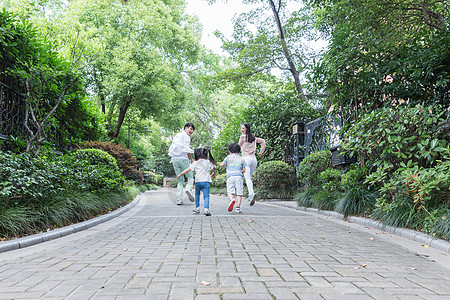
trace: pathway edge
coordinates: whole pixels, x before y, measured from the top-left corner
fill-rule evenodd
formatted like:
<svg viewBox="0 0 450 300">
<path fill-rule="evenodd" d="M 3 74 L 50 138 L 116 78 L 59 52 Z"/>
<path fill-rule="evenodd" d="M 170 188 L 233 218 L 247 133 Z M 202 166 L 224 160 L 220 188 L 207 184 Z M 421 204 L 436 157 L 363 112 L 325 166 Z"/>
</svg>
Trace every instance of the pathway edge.
<svg viewBox="0 0 450 300">
<path fill-rule="evenodd" d="M 358 216 L 350 216 L 346 219 L 350 222 L 384 231 L 404 237 L 410 240 L 416 241 L 447 253 L 450 253 L 450 242 L 442 239 L 437 238 L 419 231 L 415 231 L 410 229 L 397 227 L 386 225 L 381 222 L 371 219 Z M 262 203 L 268 204 L 272 204 L 284 207 L 307 212 L 314 213 L 336 218 L 341 220 L 345 220 L 344 215 L 334 211 L 321 210 L 319 209 L 300 206 L 282 205 L 273 201 L 265 201 Z"/>
<path fill-rule="evenodd" d="M 99 216 L 95 218 L 56 229 L 46 232 L 35 234 L 29 236 L 18 238 L 14 240 L 0 242 L 0 253 L 3 252 L 19 249 L 34 245 L 65 236 L 67 235 L 85 230 L 110 220 L 126 212 L 132 208 L 137 205 L 141 198 L 142 193 L 137 195 L 134 200 L 126 205 L 119 208 L 109 213 Z"/>
</svg>

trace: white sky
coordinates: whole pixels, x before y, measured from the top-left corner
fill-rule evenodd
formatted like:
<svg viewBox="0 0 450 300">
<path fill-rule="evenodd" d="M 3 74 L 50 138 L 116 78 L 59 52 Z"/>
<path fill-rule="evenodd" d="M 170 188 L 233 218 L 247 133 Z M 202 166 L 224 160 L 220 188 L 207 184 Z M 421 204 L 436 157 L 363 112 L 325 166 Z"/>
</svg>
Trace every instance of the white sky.
<svg viewBox="0 0 450 300">
<path fill-rule="evenodd" d="M 201 42 L 209 49 L 217 54 L 226 55 L 221 49 L 222 41 L 214 36 L 214 31 L 218 30 L 224 34 L 227 39 L 231 37 L 233 30 L 232 18 L 237 14 L 250 10 L 252 6 L 248 5 L 242 4 L 242 0 L 228 0 L 226 4 L 223 0 L 216 0 L 214 4 L 209 5 L 207 0 L 186 0 L 187 4 L 187 13 L 191 15 L 197 15 L 203 27 L 202 38 Z M 327 42 L 323 41 L 319 41 L 310 44 L 313 48 L 317 50 L 321 49 L 327 45 Z M 290 8 L 301 5 L 301 2 L 292 2 Z"/>
<path fill-rule="evenodd" d="M 202 44 L 206 45 L 207 48 L 218 54 L 225 54 L 220 47 L 222 44 L 220 39 L 216 38 L 213 33 L 214 31 L 218 30 L 224 34 L 228 38 L 232 36 L 233 28 L 232 19 L 234 15 L 248 10 L 249 5 L 244 5 L 241 0 L 228 0 L 228 3 L 224 3 L 223 0 L 216 0 L 216 3 L 210 5 L 206 0 L 186 0 L 187 4 L 187 13 L 191 15 L 198 15 L 200 22 L 203 26 L 202 40 Z"/>
</svg>

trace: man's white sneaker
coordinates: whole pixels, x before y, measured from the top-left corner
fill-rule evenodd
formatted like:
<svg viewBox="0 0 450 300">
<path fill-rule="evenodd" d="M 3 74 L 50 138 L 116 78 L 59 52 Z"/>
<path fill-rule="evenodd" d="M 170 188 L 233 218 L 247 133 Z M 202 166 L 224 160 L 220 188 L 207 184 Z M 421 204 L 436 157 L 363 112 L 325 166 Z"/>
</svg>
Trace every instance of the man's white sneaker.
<svg viewBox="0 0 450 300">
<path fill-rule="evenodd" d="M 240 208 L 241 207 L 236 207 L 235 209 L 235 213 L 241 213 Z"/>
<path fill-rule="evenodd" d="M 205 208 L 204 211 L 204 215 L 207 216 L 211 216 L 211 214 L 208 209 Z"/>
<path fill-rule="evenodd" d="M 255 204 L 255 200 L 254 198 L 255 194 L 253 193 L 249 195 L 248 199 L 250 206 L 253 206 Z"/>
<path fill-rule="evenodd" d="M 182 205 L 183 203 L 183 201 L 181 200 L 177 200 L 177 205 Z"/>
<path fill-rule="evenodd" d="M 188 197 L 188 199 L 192 202 L 196 201 L 195 200 L 195 199 L 190 191 L 186 191 L 186 193 Z"/>
<path fill-rule="evenodd" d="M 199 213 L 200 211 L 199 207 L 197 207 L 192 210 L 194 213 Z"/>
</svg>

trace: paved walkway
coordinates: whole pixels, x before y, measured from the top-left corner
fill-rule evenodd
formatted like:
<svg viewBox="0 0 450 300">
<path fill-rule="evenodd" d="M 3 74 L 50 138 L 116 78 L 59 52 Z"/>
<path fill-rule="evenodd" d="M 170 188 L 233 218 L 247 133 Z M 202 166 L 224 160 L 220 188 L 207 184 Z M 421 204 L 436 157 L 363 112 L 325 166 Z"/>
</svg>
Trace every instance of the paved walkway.
<svg viewBox="0 0 450 300">
<path fill-rule="evenodd" d="M 0 299 L 178 299 L 182 300 L 223 299 L 347 299 L 450 299 L 450 264 L 449 254 L 396 236 L 335 219 L 267 203 L 258 203 L 252 207 L 245 203 L 242 214 L 226 213 L 227 198 L 212 195 L 211 204 L 212 217 L 192 214 L 192 203 L 181 206 L 175 206 L 175 189 L 161 189 L 145 193 L 135 207 L 114 219 L 83 231 L 50 241 L 21 249 L 0 253 Z"/>
</svg>

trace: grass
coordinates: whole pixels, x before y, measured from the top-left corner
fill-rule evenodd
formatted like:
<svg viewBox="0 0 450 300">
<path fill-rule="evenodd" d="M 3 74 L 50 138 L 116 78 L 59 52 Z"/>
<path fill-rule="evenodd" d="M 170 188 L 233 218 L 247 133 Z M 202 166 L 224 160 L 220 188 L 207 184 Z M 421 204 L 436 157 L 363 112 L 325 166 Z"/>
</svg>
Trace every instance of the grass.
<svg viewBox="0 0 450 300">
<path fill-rule="evenodd" d="M 312 194 L 311 198 L 312 206 L 319 209 L 324 210 L 334 210 L 337 203 L 340 199 L 342 196 L 342 194 L 338 192 L 333 192 L 322 190 Z"/>
<path fill-rule="evenodd" d="M 351 189 L 345 193 L 341 200 L 337 203 L 336 207 L 336 211 L 343 214 L 346 217 L 350 215 L 366 215 L 372 211 L 376 201 L 377 193 L 368 190 L 362 186 L 358 186 Z"/>
<path fill-rule="evenodd" d="M 140 187 L 132 186 L 122 191 L 113 191 L 96 194 L 90 193 L 82 193 L 78 192 L 48 197 L 44 197 L 38 200 L 28 201 L 30 206 L 14 207 L 6 207 L 0 208 L 0 240 L 15 238 L 48 230 L 61 227 L 86 220 L 116 209 L 128 203 L 136 197 L 142 190 Z"/>
<path fill-rule="evenodd" d="M 423 211 L 417 210 L 417 206 L 413 202 L 408 199 L 400 199 L 387 206 L 379 206 L 375 208 L 371 215 L 373 218 L 378 219 L 385 224 L 397 227 L 409 228 L 415 230 L 423 228 L 424 220 L 426 216 Z"/>
</svg>

